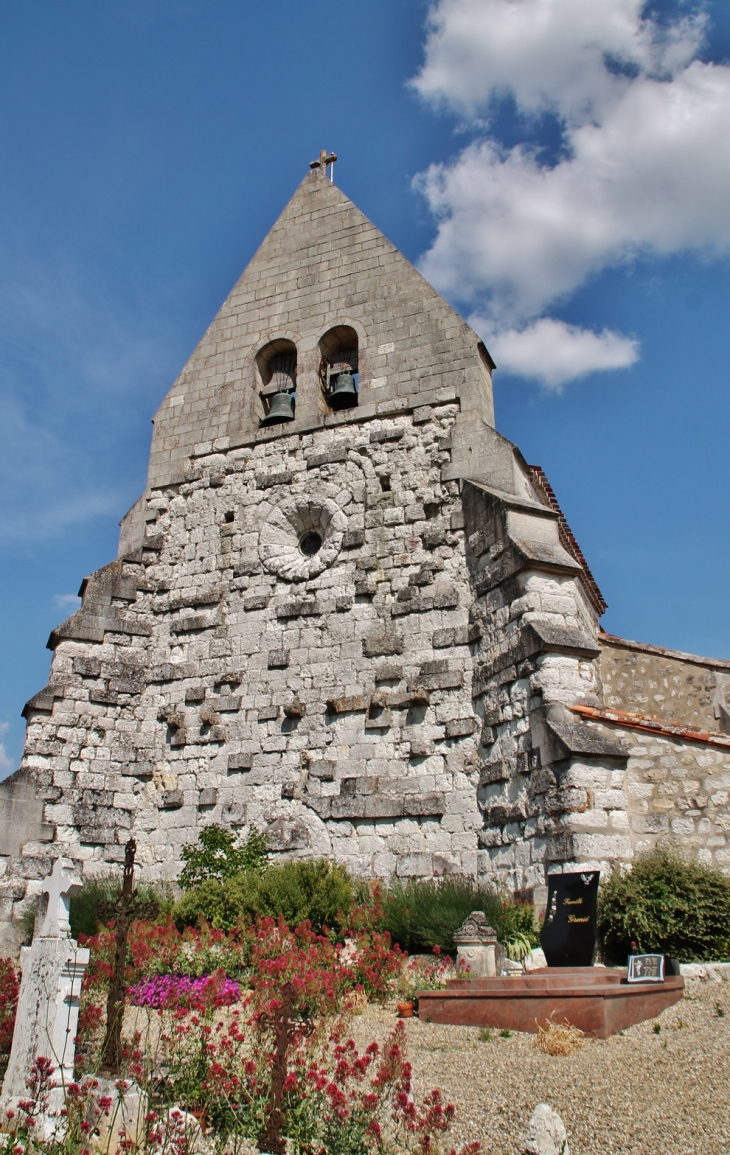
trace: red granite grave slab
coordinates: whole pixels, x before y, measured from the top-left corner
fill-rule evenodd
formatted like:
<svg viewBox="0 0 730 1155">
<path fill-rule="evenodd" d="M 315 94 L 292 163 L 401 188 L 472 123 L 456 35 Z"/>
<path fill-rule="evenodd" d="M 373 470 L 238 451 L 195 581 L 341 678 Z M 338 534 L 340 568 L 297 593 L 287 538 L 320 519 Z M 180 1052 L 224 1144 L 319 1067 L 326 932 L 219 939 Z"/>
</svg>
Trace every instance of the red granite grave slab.
<svg viewBox="0 0 730 1155">
<path fill-rule="evenodd" d="M 656 1016 L 683 997 L 684 978 L 669 976 L 661 983 L 627 984 L 625 970 L 610 970 L 603 968 L 547 968 L 524 975 L 450 981 L 446 990 L 421 992 L 418 996 L 420 1018 L 435 1023 L 493 1027 L 534 1033 L 551 1019 L 559 1023 L 567 1021 L 591 1037 L 606 1038 L 634 1024 Z"/>
</svg>

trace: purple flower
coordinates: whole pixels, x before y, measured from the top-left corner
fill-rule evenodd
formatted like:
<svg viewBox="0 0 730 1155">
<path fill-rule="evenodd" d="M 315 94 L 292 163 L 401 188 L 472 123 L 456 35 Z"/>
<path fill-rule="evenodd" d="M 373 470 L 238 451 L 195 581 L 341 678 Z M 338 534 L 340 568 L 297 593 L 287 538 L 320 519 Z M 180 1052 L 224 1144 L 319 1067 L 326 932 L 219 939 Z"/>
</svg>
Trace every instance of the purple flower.
<svg viewBox="0 0 730 1155">
<path fill-rule="evenodd" d="M 179 1006 L 224 1006 L 237 1002 L 240 996 L 240 985 L 219 972 L 215 975 L 203 976 L 194 980 L 187 976 L 169 975 L 158 975 L 152 976 L 129 987 L 128 992 L 130 1002 L 134 1005 L 150 1007 L 154 1009 L 173 1008 Z"/>
</svg>

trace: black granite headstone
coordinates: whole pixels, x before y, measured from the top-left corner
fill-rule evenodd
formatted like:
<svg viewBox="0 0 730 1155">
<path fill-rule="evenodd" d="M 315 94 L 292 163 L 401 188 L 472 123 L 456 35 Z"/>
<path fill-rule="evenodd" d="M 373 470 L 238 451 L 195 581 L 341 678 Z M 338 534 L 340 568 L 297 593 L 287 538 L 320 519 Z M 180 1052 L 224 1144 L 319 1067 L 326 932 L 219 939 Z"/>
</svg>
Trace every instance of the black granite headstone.
<svg viewBox="0 0 730 1155">
<path fill-rule="evenodd" d="M 541 944 L 549 966 L 558 967 L 592 966 L 596 944 L 596 908 L 600 871 L 583 872 L 556 874 L 548 876 L 548 903 L 541 938 Z"/>
</svg>

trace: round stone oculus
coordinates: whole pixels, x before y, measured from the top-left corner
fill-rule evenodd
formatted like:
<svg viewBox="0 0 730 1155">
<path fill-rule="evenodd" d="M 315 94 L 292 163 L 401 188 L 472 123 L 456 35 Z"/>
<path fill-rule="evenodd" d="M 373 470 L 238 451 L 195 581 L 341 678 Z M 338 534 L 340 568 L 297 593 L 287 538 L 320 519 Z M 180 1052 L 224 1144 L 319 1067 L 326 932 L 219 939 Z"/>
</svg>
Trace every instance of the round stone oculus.
<svg viewBox="0 0 730 1155">
<path fill-rule="evenodd" d="M 341 549 L 343 535 L 347 527 L 347 518 L 335 502 L 325 498 L 292 497 L 285 498 L 268 516 L 261 527 L 259 539 L 259 554 L 263 563 L 268 570 L 289 581 L 308 580 L 316 576 L 333 563 Z"/>
</svg>

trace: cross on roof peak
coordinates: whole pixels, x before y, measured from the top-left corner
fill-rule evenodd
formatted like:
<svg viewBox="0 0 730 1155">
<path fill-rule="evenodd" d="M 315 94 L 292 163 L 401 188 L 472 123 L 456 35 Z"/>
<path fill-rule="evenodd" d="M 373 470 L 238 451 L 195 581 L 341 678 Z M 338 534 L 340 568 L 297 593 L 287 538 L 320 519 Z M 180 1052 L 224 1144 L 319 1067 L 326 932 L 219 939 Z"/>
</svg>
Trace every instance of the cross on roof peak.
<svg viewBox="0 0 730 1155">
<path fill-rule="evenodd" d="M 327 150 L 321 150 L 318 158 L 310 163 L 310 169 L 319 169 L 321 176 L 329 176 L 330 181 L 334 183 L 334 164 L 337 159 L 337 155 L 333 153 L 328 153 Z M 328 174 L 328 167 L 330 170 Z"/>
</svg>

